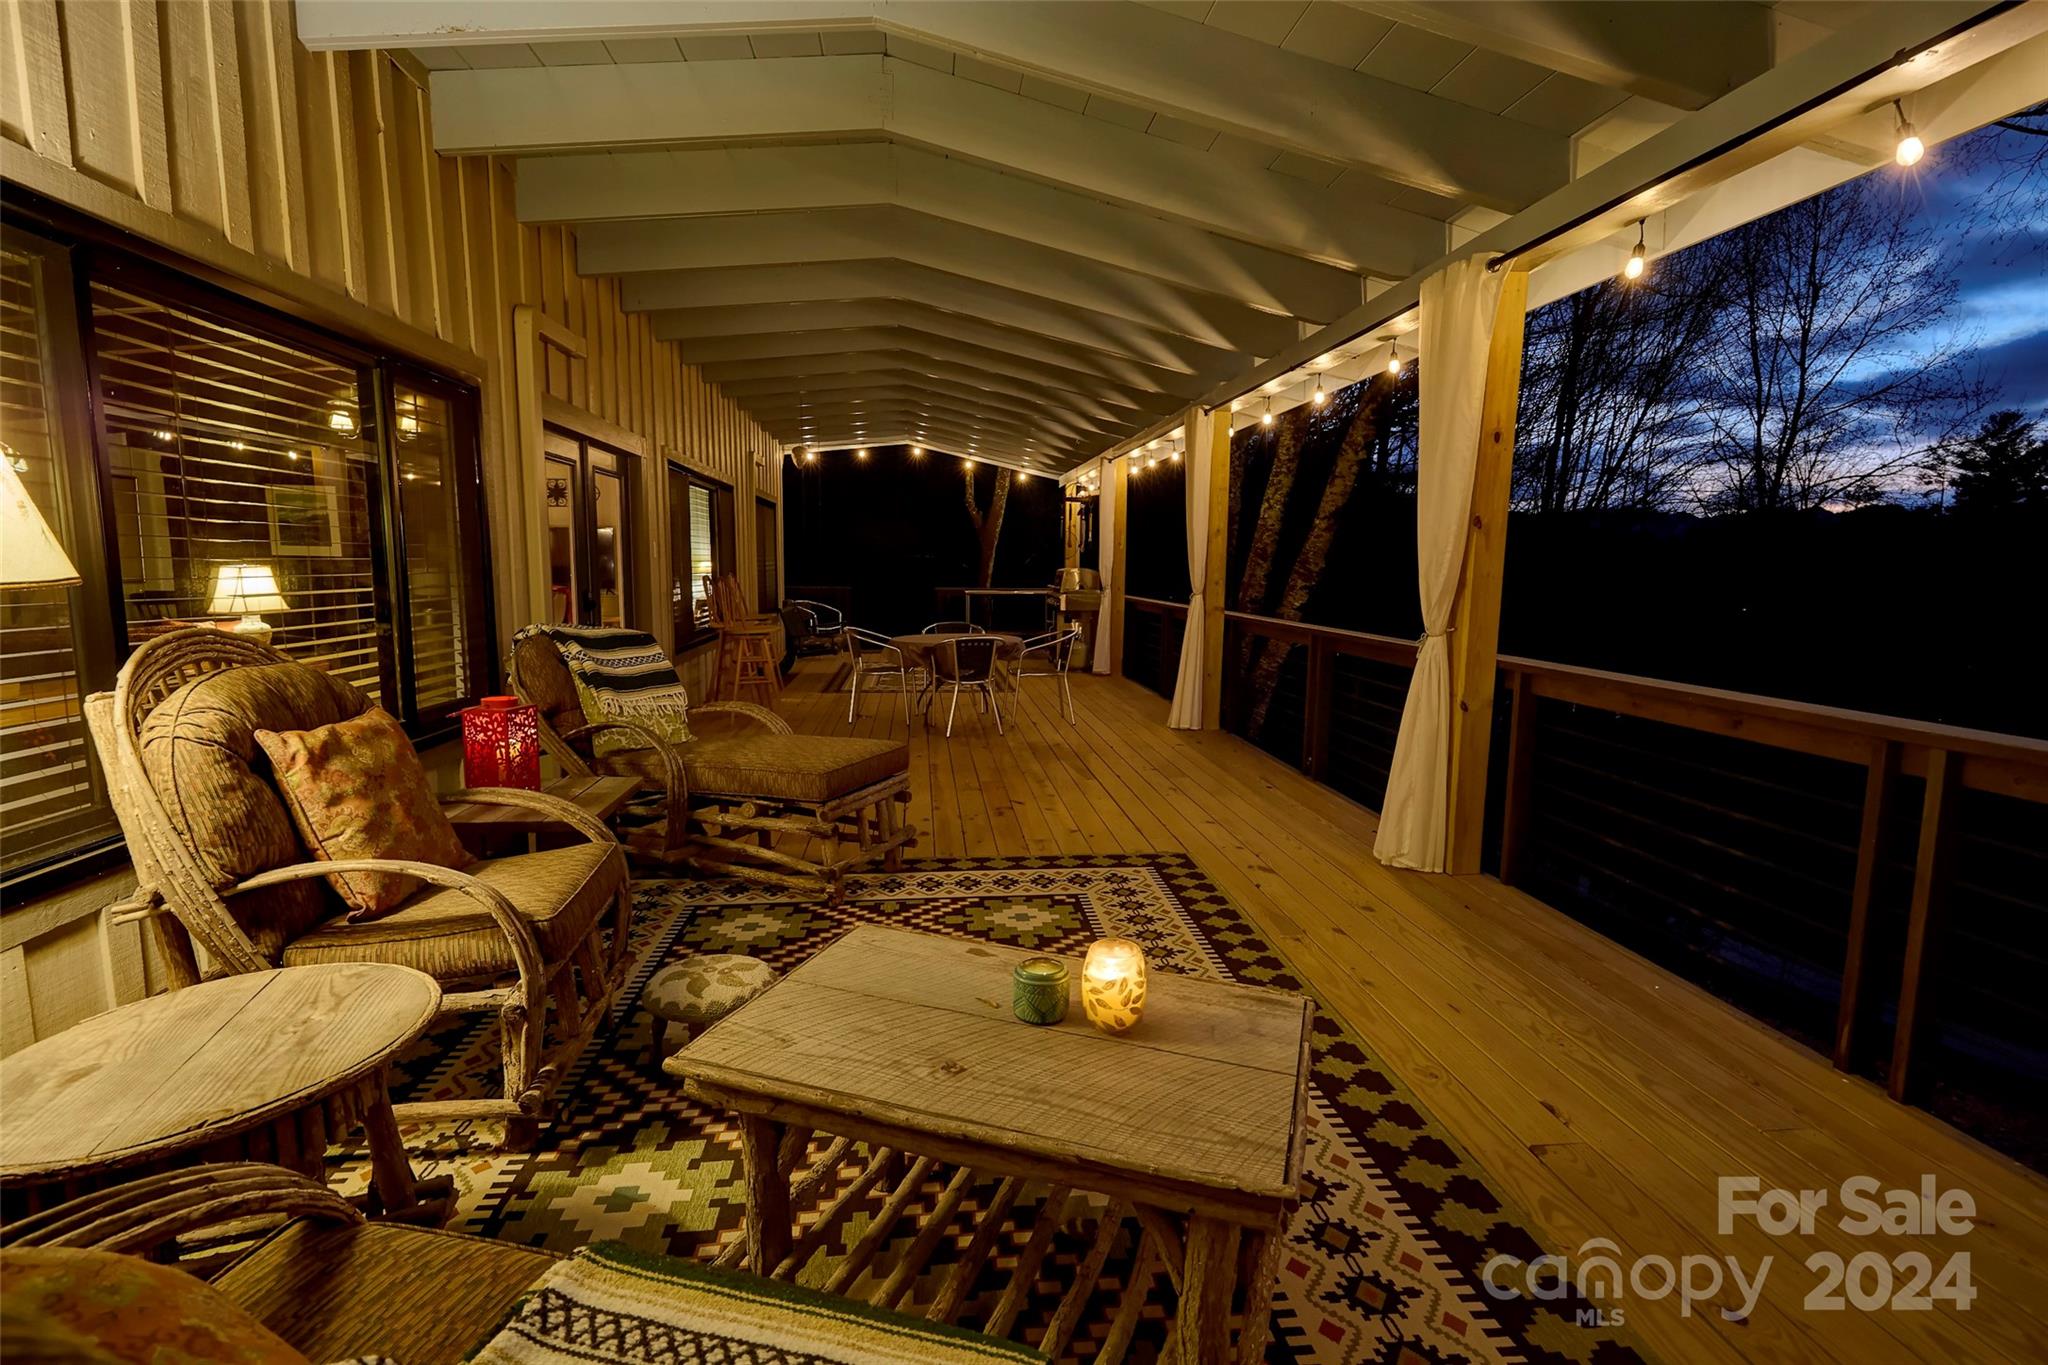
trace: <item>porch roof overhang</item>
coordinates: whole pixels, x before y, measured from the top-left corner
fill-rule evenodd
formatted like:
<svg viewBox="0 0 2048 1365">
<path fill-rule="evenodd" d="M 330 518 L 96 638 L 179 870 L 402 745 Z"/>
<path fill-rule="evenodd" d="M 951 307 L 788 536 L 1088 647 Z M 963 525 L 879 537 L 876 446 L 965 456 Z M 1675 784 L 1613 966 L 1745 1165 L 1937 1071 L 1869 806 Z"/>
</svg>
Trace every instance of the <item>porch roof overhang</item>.
<svg viewBox="0 0 2048 1365">
<path fill-rule="evenodd" d="M 782 443 L 828 445 L 909 441 L 1060 475 L 1171 434 L 1191 405 L 1238 408 L 1241 423 L 1384 365 L 1388 340 L 1409 333 L 1421 277 L 1457 254 L 1513 255 L 1538 274 L 1531 299 L 1559 296 L 1615 268 L 1641 221 L 1655 251 L 1674 249 L 1862 172 L 1890 154 L 1889 100 L 1910 95 L 1923 137 L 1950 137 L 2042 96 L 2048 5 L 1922 0 L 1893 4 L 1584 4 L 1579 0 L 1223 5 L 937 0 L 301 0 L 300 37 L 312 49 L 402 48 L 432 71 L 434 147 L 446 153 L 516 156 L 520 218 L 576 227 L 578 272 L 619 277 L 624 297 Z"/>
</svg>

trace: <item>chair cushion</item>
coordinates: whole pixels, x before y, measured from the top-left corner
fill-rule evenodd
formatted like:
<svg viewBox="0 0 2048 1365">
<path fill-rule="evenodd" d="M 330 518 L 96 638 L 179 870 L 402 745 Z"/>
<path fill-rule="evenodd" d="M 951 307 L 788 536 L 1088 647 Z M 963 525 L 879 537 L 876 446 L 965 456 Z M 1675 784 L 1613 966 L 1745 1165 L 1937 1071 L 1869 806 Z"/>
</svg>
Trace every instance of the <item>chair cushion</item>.
<svg viewBox="0 0 2048 1365">
<path fill-rule="evenodd" d="M 215 1288 L 182 1271 L 113 1252 L 60 1248 L 19 1248 L 0 1253 L 0 1272 L 9 1320 L 32 1323 L 36 1334 L 53 1346 L 81 1337 L 97 1354 L 43 1356 L 46 1360 L 203 1361 L 229 1365 L 306 1365 L 306 1357 Z M 8 1359 L 34 1359 L 10 1331 Z"/>
<path fill-rule="evenodd" d="M 761 959 L 735 954 L 699 954 L 662 968 L 648 982 L 641 994 L 641 1004 L 658 1017 L 697 1028 L 716 1022 L 772 985 L 780 975 Z"/>
<path fill-rule="evenodd" d="M 385 1223 L 344 1226 L 301 1219 L 272 1234 L 215 1277 L 213 1288 L 314 1361 L 330 1361 L 378 1353 L 406 1365 L 460 1361 L 497 1331 L 522 1295 L 558 1260 L 550 1253 L 503 1242 Z"/>
<path fill-rule="evenodd" d="M 318 860 L 401 859 L 461 870 L 473 861 L 441 808 L 414 747 L 398 722 L 379 706 L 362 715 L 330 725 L 295 731 L 256 730 L 255 738 L 270 759 L 278 786 L 302 839 Z M 349 907 L 348 919 L 359 921 L 388 913 L 421 887 L 420 879 L 401 872 L 332 872 L 326 878 Z"/>
<path fill-rule="evenodd" d="M 303 730 L 359 716 L 370 704 L 364 694 L 344 680 L 298 663 L 228 668 L 194 680 L 170 695 L 149 714 L 139 730 L 138 746 L 145 771 L 170 820 L 217 891 L 257 873 L 304 860 L 307 856 L 292 820 L 271 779 L 269 760 L 255 741 L 255 730 Z M 274 961 L 283 944 L 332 913 L 326 890 L 317 882 L 305 880 L 230 898 L 227 907 L 261 953 Z"/>
<path fill-rule="evenodd" d="M 680 750 L 692 796 L 745 797 L 822 804 L 909 770 L 909 746 L 897 741 L 834 736 L 782 735 L 748 732 L 725 736 L 701 737 Z M 618 772 L 635 774 L 659 785 L 665 778 L 658 756 L 646 749 L 609 754 L 605 764 Z"/>
<path fill-rule="evenodd" d="M 510 942 L 478 901 L 458 889 L 425 886 L 385 916 L 354 923 L 345 915 L 336 915 L 285 947 L 282 961 L 286 967 L 335 962 L 377 962 L 411 966 L 447 983 L 515 970 Z M 475 863 L 466 871 L 504 894 L 535 927 L 544 957 L 561 962 L 592 930 L 626 878 L 625 862 L 617 844 L 579 843 L 565 847 Z"/>
</svg>

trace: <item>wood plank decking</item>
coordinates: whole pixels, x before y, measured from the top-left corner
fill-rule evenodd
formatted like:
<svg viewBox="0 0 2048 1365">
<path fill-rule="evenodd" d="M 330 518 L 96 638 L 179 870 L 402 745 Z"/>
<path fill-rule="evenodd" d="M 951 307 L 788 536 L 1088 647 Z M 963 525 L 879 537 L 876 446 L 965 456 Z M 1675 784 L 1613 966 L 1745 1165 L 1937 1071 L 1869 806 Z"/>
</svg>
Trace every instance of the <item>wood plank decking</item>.
<svg viewBox="0 0 2048 1365">
<path fill-rule="evenodd" d="M 1075 678 L 1079 725 L 1068 725 L 1043 682 L 1028 682 L 1000 737 L 986 718 L 962 721 L 951 740 L 912 724 L 913 818 L 923 857 L 1177 850 L 1190 854 L 1411 1089 L 1532 1221 L 1550 1251 L 1574 1257 L 1589 1238 L 1609 1238 L 1624 1264 L 1639 1255 L 1737 1257 L 1748 1276 L 1773 1257 L 1758 1309 L 1745 1323 L 1628 1294 L 1628 1323 L 1667 1361 L 2019 1361 L 2048 1359 L 2048 1182 L 1862 1081 L 1834 1071 L 1822 1057 L 1490 876 L 1434 877 L 1388 870 L 1370 856 L 1376 816 L 1230 735 L 1168 731 L 1165 701 L 1122 679 Z M 1925 1251 L 1938 1269 L 1952 1252 L 1969 1251 L 1977 1297 L 1968 1311 L 1808 1311 L 1802 1303 L 1819 1278 L 1804 1262 L 1817 1252 L 1901 1254 Z M 1837 1190 L 1848 1176 L 1871 1175 L 1887 1187 L 1917 1187 L 1924 1173 L 1973 1196 L 1978 1226 L 1964 1238 L 1857 1237 L 1841 1230 Z M 825 690 L 837 661 L 806 660 L 780 707 L 801 732 L 901 735 L 901 704 L 892 693 L 866 697 L 849 727 L 846 693 Z M 1745 1219 L 1729 1237 L 1716 1234 L 1718 1177 L 1754 1174 L 1764 1186 L 1828 1190 L 1812 1234 L 1769 1237 Z"/>
</svg>

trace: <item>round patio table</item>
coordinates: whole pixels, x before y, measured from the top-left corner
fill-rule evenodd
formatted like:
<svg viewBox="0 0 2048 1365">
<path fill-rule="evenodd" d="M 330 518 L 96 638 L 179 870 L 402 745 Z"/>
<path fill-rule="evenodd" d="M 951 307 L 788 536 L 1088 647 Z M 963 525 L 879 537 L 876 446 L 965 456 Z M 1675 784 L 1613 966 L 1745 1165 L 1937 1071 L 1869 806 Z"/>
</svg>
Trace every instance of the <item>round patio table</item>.
<svg viewBox="0 0 2048 1365">
<path fill-rule="evenodd" d="M 993 639 L 997 644 L 996 654 L 999 661 L 1013 662 L 1022 656 L 1024 637 L 1013 633 L 995 632 L 979 633 L 947 632 L 943 633 L 901 635 L 892 637 L 891 643 L 903 651 L 905 666 L 930 669 L 932 652 L 950 641 L 978 638 Z"/>
<path fill-rule="evenodd" d="M 358 1123 L 366 1130 L 375 1195 L 387 1216 L 438 1223 L 444 1200 L 420 1198 L 442 1182 L 415 1182 L 386 1089 L 387 1064 L 430 1026 L 441 1005 L 441 989 L 431 977 L 407 967 L 382 964 L 322 964 L 227 976 L 117 1007 L 15 1052 L 0 1062 L 0 1198 L 12 1217 L 135 1176 L 213 1161 L 261 1160 L 321 1179 L 328 1145 Z"/>
</svg>

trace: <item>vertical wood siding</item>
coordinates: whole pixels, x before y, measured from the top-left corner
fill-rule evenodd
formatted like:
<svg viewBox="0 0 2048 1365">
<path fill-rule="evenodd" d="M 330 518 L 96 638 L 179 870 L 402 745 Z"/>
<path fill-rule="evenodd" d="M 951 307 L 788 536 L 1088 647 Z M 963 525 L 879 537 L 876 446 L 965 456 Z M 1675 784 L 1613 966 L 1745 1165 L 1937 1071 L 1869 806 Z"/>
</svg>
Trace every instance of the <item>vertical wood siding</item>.
<svg viewBox="0 0 2048 1365">
<path fill-rule="evenodd" d="M 586 340 L 586 360 L 549 350 L 544 363 L 546 393 L 641 437 L 639 582 L 662 582 L 667 552 L 647 531 L 664 526 L 665 460 L 675 458 L 734 487 L 736 568 L 756 563 L 754 497 L 779 498 L 780 447 L 638 317 L 624 312 L 618 282 L 578 277 L 573 232 L 516 221 L 512 162 L 435 154 L 425 73 L 391 53 L 310 53 L 299 44 L 289 0 L 75 0 L 7 0 L 0 4 L 0 167 L 9 179 L 301 305 L 311 316 L 477 382 L 499 644 L 535 613 L 529 568 L 539 548 L 516 543 L 539 490 L 526 488 L 516 444 L 512 308 L 529 303 Z M 40 906 L 32 939 L 8 933 L 0 960 L 6 1048 L 107 1007 L 92 936 L 72 924 L 108 897 L 59 916 Z M 667 635 L 663 594 L 643 593 L 645 626 Z"/>
</svg>

